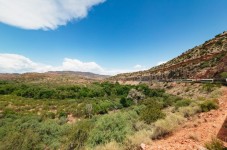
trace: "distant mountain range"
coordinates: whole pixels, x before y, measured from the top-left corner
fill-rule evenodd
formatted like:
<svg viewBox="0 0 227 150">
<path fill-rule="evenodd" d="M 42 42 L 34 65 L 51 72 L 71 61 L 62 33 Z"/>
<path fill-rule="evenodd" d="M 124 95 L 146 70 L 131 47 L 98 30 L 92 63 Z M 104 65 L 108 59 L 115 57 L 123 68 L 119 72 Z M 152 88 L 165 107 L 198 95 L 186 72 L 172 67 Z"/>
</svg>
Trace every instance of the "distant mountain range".
<svg viewBox="0 0 227 150">
<path fill-rule="evenodd" d="M 203 44 L 195 47 L 185 52 L 181 55 L 171 60 L 166 63 L 152 68 L 148 70 L 130 73 L 120 74 L 110 78 L 113 81 L 143 81 L 160 80 L 183 79 L 187 79 L 216 78 L 220 78 L 220 74 L 223 72 L 227 72 L 227 32 L 223 32 L 223 33 L 216 36 L 212 39 L 207 41 Z"/>
<path fill-rule="evenodd" d="M 49 71 L 51 72 L 41 73 L 25 73 L 21 74 L 15 73 L 12 74 L 8 73 L 1 73 L 0 76 L 0 80 L 12 80 L 20 82 L 41 83 L 49 83 L 70 84 L 85 83 L 89 83 L 103 80 L 111 76 L 101 75 L 88 72 L 83 72 L 65 71 Z"/>
<path fill-rule="evenodd" d="M 50 71 L 46 73 L 49 74 L 53 74 L 68 75 L 75 75 L 83 77 L 98 79 L 104 79 L 109 77 L 111 76 L 105 75 L 101 75 L 89 72 L 85 72 L 73 71 Z"/>
</svg>

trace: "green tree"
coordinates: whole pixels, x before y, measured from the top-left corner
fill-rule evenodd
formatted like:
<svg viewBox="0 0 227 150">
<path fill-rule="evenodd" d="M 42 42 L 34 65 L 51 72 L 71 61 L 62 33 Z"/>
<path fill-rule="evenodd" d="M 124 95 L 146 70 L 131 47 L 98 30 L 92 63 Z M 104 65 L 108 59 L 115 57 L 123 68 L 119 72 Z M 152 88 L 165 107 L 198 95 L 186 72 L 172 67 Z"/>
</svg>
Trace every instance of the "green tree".
<svg viewBox="0 0 227 150">
<path fill-rule="evenodd" d="M 132 99 L 127 98 L 123 97 L 120 99 L 121 106 L 122 105 L 124 107 L 128 107 L 132 105 L 133 103 Z"/>
</svg>

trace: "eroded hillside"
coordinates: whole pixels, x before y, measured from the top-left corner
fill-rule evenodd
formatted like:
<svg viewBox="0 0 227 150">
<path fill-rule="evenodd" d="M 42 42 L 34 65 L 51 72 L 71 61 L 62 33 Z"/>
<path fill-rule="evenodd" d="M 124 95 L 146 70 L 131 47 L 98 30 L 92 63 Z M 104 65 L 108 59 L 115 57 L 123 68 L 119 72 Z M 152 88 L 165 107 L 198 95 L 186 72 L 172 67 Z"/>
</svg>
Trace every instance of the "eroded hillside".
<svg viewBox="0 0 227 150">
<path fill-rule="evenodd" d="M 181 55 L 171 60 L 164 64 L 157 66 L 145 71 L 130 73 L 120 74 L 116 76 L 111 78 L 111 80 L 116 81 L 143 81 L 160 80 L 183 79 L 187 79 L 216 78 L 220 78 L 220 74 L 227 71 L 227 32 L 223 32 L 223 33 L 216 36 L 212 39 L 199 46 L 193 47 L 195 48 L 190 49 Z"/>
</svg>

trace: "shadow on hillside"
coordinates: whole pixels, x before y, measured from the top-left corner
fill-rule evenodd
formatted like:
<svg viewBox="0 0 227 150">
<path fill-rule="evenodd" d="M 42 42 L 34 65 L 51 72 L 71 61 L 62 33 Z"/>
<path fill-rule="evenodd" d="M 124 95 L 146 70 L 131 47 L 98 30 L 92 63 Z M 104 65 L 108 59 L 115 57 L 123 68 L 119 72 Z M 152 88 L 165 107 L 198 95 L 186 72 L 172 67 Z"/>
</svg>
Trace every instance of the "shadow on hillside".
<svg viewBox="0 0 227 150">
<path fill-rule="evenodd" d="M 217 137 L 221 140 L 225 142 L 227 142 L 227 118 L 226 118 L 219 132 L 218 133 Z"/>
</svg>

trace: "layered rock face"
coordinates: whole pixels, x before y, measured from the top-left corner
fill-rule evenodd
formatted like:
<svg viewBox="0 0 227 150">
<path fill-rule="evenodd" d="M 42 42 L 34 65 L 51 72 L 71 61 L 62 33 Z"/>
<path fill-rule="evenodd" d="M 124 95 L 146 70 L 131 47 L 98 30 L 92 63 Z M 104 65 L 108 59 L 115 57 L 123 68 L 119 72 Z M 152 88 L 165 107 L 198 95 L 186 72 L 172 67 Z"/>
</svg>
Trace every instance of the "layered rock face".
<svg viewBox="0 0 227 150">
<path fill-rule="evenodd" d="M 227 72 L 227 32 L 223 32 L 223 33 L 216 36 L 212 39 L 199 46 L 194 47 L 194 48 L 187 51 L 181 55 L 175 58 L 164 64 L 157 66 L 145 71 L 130 73 L 120 74 L 109 79 L 113 81 L 142 81 L 163 80 L 186 79 L 207 79 L 220 78 L 220 74 L 223 72 Z"/>
</svg>

